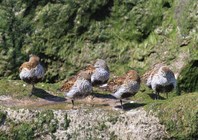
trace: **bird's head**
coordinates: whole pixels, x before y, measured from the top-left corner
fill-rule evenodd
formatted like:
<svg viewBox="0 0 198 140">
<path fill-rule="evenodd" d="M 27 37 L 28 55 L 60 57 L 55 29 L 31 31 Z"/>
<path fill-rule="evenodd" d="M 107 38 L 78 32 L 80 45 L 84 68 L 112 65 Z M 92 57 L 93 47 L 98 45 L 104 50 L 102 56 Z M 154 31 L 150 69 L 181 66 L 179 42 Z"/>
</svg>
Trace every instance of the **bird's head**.
<svg viewBox="0 0 198 140">
<path fill-rule="evenodd" d="M 101 59 L 97 59 L 97 60 L 94 65 L 95 68 L 103 68 L 107 70 L 109 70 L 109 69 L 105 60 Z"/>
<path fill-rule="evenodd" d="M 127 80 L 128 79 L 132 79 L 132 80 L 140 82 L 140 78 L 138 74 L 135 70 L 129 70 L 126 75 Z"/>
<path fill-rule="evenodd" d="M 37 64 L 35 65 L 39 64 L 40 58 L 37 56 L 33 54 L 30 54 L 29 57 L 29 62 L 32 63 Z"/>
<path fill-rule="evenodd" d="M 169 74 L 170 73 L 170 69 L 168 67 L 164 66 L 162 66 L 161 68 L 160 66 L 159 73 L 159 74 L 163 76 L 164 77 L 166 77 L 168 73 Z"/>
</svg>

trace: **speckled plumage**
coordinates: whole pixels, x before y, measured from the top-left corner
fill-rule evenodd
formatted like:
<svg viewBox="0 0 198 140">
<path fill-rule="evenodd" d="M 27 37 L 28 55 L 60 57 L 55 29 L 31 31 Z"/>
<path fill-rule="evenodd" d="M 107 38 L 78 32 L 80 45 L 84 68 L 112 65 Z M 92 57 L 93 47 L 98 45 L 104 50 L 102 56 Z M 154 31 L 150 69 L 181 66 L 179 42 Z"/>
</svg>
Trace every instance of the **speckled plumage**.
<svg viewBox="0 0 198 140">
<path fill-rule="evenodd" d="M 92 76 L 91 77 L 91 82 L 93 86 L 101 85 L 107 83 L 108 79 L 109 81 L 110 74 L 109 69 L 106 62 L 104 60 L 100 59 L 98 59 L 94 65 L 95 69 L 93 72 Z"/>
<path fill-rule="evenodd" d="M 146 85 L 152 89 L 153 89 L 153 90 L 156 95 L 156 100 L 158 97 L 160 92 L 161 93 L 165 93 L 163 92 L 167 93 L 167 98 L 168 96 L 168 92 L 172 91 L 175 87 L 176 89 L 176 79 L 174 73 L 166 66 L 162 66 L 155 68 L 149 72 L 148 77 L 146 81 Z"/>
<path fill-rule="evenodd" d="M 73 84 L 69 91 L 65 93 L 66 98 L 68 98 L 72 100 L 72 103 L 74 107 L 74 99 L 81 98 L 83 98 L 91 94 L 93 89 L 92 88 L 91 82 L 90 81 L 91 73 L 87 71 L 81 71 L 78 75 L 75 82 Z"/>
<path fill-rule="evenodd" d="M 122 82 L 120 82 L 120 85 L 114 85 L 117 86 L 117 89 L 112 95 L 118 99 L 120 99 L 121 105 L 122 107 L 122 100 L 123 98 L 127 98 L 135 95 L 138 91 L 140 87 L 140 78 L 138 74 L 135 70 L 131 70 L 126 74 L 125 79 L 122 84 Z M 123 77 L 122 78 L 123 80 Z"/>
<path fill-rule="evenodd" d="M 87 78 L 88 81 L 91 82 L 91 74 L 92 76 L 93 72 L 95 69 L 92 65 L 88 65 L 86 68 L 80 71 L 75 75 L 66 80 L 63 84 L 58 90 L 62 92 L 68 92 L 74 84 L 78 78 L 80 74 L 81 75 L 83 73 L 87 73 L 89 76 Z"/>
<path fill-rule="evenodd" d="M 77 76 L 73 76 L 71 77 L 63 83 L 63 84 L 58 90 L 62 92 L 68 92 L 74 84 L 77 79 Z"/>
<path fill-rule="evenodd" d="M 24 62 L 20 67 L 19 70 L 20 74 L 19 75 L 20 79 L 24 81 L 29 84 L 32 84 L 33 86 L 32 91 L 34 87 L 34 83 L 35 84 L 39 82 L 43 79 L 44 75 L 44 70 L 42 66 L 39 61 L 40 61 L 39 57 L 35 55 L 30 55 L 30 58 L 28 62 Z M 32 94 L 31 92 L 30 96 Z"/>
<path fill-rule="evenodd" d="M 123 76 L 115 77 L 109 81 L 108 81 L 107 85 L 104 89 L 107 91 L 111 92 L 115 92 L 120 86 L 121 85 L 123 84 L 125 79 L 126 79 L 126 75 Z"/>
</svg>

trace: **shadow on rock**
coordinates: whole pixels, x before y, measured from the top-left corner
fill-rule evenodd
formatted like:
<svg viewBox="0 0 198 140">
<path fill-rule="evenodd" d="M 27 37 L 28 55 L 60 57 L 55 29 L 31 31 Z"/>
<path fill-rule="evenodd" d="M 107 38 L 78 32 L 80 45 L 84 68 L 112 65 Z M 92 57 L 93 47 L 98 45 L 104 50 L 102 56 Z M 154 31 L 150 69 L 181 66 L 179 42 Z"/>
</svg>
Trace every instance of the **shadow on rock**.
<svg viewBox="0 0 198 140">
<path fill-rule="evenodd" d="M 123 110 L 127 111 L 140 107 L 147 105 L 144 103 L 127 103 L 123 104 Z M 114 107 L 117 108 L 122 109 L 121 105 L 117 105 L 117 106 Z"/>
<path fill-rule="evenodd" d="M 93 96 L 98 98 L 107 99 L 117 99 L 115 97 L 110 94 L 105 94 L 97 93 L 93 93 Z"/>
<path fill-rule="evenodd" d="M 38 97 L 49 101 L 60 102 L 64 102 L 66 99 L 62 97 L 55 96 L 49 93 L 44 90 L 39 88 L 35 88 L 33 92 L 33 96 L 34 95 Z"/>
<path fill-rule="evenodd" d="M 156 94 L 150 93 L 152 94 L 148 94 L 150 97 L 151 98 L 154 100 L 156 99 Z M 163 100 L 167 99 L 159 95 L 158 99 Z"/>
</svg>

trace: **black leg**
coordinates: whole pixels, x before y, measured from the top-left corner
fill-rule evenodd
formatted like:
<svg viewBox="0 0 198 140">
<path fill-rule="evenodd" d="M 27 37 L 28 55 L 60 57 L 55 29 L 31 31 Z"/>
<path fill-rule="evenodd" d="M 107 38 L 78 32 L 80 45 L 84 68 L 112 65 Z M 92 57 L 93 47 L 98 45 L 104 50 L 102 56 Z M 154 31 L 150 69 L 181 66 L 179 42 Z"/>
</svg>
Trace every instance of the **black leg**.
<svg viewBox="0 0 198 140">
<path fill-rule="evenodd" d="M 155 100 L 158 100 L 159 98 L 159 92 L 155 92 Z"/>
<path fill-rule="evenodd" d="M 120 99 L 121 107 L 123 109 L 122 99 Z"/>
<path fill-rule="evenodd" d="M 166 99 L 168 99 L 168 92 L 166 92 Z"/>
<path fill-rule="evenodd" d="M 74 109 L 74 100 L 72 98 L 71 102 L 72 100 L 72 109 Z"/>
<path fill-rule="evenodd" d="M 92 105 L 90 106 L 94 107 L 94 105 L 93 101 L 95 97 L 94 94 L 91 94 L 91 101 Z"/>
<path fill-rule="evenodd" d="M 34 84 L 32 84 L 32 88 L 30 93 L 29 96 L 30 98 L 33 94 L 33 92 L 35 88 Z"/>
</svg>

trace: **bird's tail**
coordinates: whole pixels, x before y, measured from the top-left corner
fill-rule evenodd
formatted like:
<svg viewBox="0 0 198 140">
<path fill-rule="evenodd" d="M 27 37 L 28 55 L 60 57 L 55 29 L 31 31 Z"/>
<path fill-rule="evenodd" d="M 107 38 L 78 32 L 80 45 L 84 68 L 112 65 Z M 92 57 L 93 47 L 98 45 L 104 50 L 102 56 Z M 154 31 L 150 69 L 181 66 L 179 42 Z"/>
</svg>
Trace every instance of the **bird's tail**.
<svg viewBox="0 0 198 140">
<path fill-rule="evenodd" d="M 117 99 L 116 95 L 114 94 L 116 93 L 112 93 L 109 95 L 113 98 L 111 99 Z"/>
</svg>

